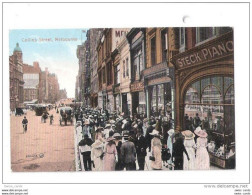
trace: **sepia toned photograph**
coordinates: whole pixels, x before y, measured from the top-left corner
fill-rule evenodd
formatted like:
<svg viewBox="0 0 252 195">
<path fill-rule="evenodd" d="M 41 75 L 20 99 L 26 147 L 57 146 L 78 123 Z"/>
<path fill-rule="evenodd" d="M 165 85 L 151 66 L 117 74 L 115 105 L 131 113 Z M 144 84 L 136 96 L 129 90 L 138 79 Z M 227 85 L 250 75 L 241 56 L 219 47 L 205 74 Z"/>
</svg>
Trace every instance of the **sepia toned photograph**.
<svg viewBox="0 0 252 195">
<path fill-rule="evenodd" d="M 67 29 L 15 29 L 9 30 L 9 88 L 11 159 L 11 171 L 16 172 L 71 172 L 100 171 L 169 171 L 236 170 L 235 108 L 234 75 L 234 41 L 233 34 L 234 28 L 226 26 L 220 27 L 206 27 L 201 27 L 99 28 Z"/>
</svg>

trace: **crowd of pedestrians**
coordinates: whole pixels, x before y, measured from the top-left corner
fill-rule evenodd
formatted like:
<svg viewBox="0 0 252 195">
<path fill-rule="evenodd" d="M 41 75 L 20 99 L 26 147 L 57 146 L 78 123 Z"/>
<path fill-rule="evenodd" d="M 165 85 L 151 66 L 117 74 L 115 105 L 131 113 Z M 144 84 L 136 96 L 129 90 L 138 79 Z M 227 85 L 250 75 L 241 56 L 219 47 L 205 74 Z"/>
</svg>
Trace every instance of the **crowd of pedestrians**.
<svg viewBox="0 0 252 195">
<path fill-rule="evenodd" d="M 78 144 L 80 157 L 83 161 L 85 171 L 109 171 L 132 170 L 160 170 L 164 169 L 175 170 L 181 170 L 210 169 L 210 162 L 207 147 L 207 134 L 205 130 L 202 130 L 200 125 L 193 131 L 189 130 L 181 131 L 174 131 L 172 117 L 158 117 L 142 118 L 136 114 L 134 117 L 125 116 L 124 114 L 112 113 L 109 114 L 107 110 L 98 109 L 94 109 L 79 107 L 74 110 L 76 122 L 76 133 L 80 136 L 78 140 L 80 140 Z"/>
</svg>

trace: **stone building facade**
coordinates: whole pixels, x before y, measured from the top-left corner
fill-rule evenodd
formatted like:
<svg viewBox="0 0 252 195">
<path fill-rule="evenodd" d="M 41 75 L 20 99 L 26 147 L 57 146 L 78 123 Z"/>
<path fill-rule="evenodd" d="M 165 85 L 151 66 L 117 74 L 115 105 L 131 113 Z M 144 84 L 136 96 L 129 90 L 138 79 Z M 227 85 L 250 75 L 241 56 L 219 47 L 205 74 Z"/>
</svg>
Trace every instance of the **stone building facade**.
<svg viewBox="0 0 252 195">
<path fill-rule="evenodd" d="M 23 76 L 23 54 L 21 48 L 20 48 L 18 43 L 17 43 L 15 49 L 14 47 L 13 55 L 9 56 L 9 68 L 10 94 L 10 110 L 13 111 L 18 107 L 22 107 L 23 105 L 23 89 L 24 85 Z"/>
</svg>

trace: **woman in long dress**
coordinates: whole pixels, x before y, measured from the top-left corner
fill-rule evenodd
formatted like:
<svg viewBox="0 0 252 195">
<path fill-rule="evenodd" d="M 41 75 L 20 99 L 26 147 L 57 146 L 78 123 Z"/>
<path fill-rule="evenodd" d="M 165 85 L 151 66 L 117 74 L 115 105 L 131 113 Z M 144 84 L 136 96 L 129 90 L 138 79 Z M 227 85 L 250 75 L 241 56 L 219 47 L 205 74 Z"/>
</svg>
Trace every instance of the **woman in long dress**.
<svg viewBox="0 0 252 195">
<path fill-rule="evenodd" d="M 174 135 L 175 131 L 172 129 L 171 128 L 168 132 L 167 147 L 170 151 L 171 155 L 172 155 L 173 147 L 174 139 Z M 168 164 L 171 168 L 172 164 L 172 156 L 171 157 L 168 161 Z"/>
<path fill-rule="evenodd" d="M 195 169 L 200 170 L 209 170 L 210 168 L 210 160 L 208 152 L 206 148 L 207 146 L 207 134 L 203 129 L 202 131 L 201 127 L 197 127 L 195 131 L 193 132 L 198 136 L 197 141 L 196 147 L 197 149 L 196 154 Z"/>
<path fill-rule="evenodd" d="M 90 146 L 92 147 L 91 154 L 91 161 L 93 161 L 94 165 L 94 166 L 93 170 L 96 171 L 102 171 L 103 169 L 103 158 L 104 146 L 104 142 L 103 144 L 104 140 L 100 137 Z"/>
<path fill-rule="evenodd" d="M 183 170 L 194 170 L 195 168 L 195 153 L 196 145 L 194 139 L 195 135 L 189 130 L 185 130 L 187 131 L 183 131 L 182 134 L 185 138 L 184 141 L 184 145 L 187 152 L 190 160 L 188 160 L 187 156 L 184 152 L 183 155 Z"/>
<path fill-rule="evenodd" d="M 162 144 L 160 138 L 159 132 L 158 131 L 154 129 L 152 133 L 149 133 L 155 137 L 151 140 L 151 144 L 152 154 L 155 159 L 155 160 L 152 161 L 151 164 L 152 169 L 157 170 L 161 170 L 162 168 L 162 161 L 161 154 Z"/>
<path fill-rule="evenodd" d="M 104 169 L 102 170 L 107 171 L 113 171 L 115 170 L 115 166 L 118 159 L 117 156 L 117 151 L 115 143 L 113 140 L 115 139 L 111 137 L 110 136 L 107 140 L 108 142 L 105 147 L 104 150 Z"/>
</svg>

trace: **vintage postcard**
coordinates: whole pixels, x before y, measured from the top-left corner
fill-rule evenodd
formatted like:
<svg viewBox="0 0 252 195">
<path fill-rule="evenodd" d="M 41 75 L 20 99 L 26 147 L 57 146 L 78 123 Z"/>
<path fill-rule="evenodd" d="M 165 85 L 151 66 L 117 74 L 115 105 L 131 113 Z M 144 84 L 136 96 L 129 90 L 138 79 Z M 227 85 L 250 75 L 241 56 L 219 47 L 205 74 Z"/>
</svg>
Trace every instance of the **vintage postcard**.
<svg viewBox="0 0 252 195">
<path fill-rule="evenodd" d="M 11 140 L 11 171 L 16 172 L 97 171 L 138 171 L 215 170 L 236 169 L 234 62 L 234 43 L 233 34 L 234 28 L 225 26 L 221 27 L 203 27 L 111 28 L 63 29 L 9 30 L 9 36 L 10 130 Z"/>
</svg>

